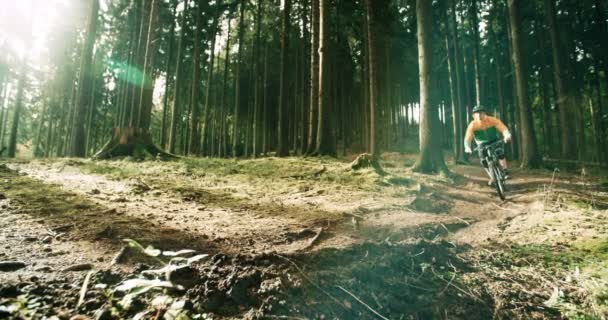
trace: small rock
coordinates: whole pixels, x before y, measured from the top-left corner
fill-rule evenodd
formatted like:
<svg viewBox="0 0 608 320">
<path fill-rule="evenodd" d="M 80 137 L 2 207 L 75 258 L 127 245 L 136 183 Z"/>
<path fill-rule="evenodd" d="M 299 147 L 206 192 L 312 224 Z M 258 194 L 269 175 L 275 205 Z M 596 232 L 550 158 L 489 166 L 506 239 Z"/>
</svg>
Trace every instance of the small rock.
<svg viewBox="0 0 608 320">
<path fill-rule="evenodd" d="M 65 271 L 85 271 L 89 270 L 93 268 L 93 265 L 91 264 L 86 263 L 82 264 L 79 264 L 70 266 L 62 270 Z"/>
<path fill-rule="evenodd" d="M 111 320 L 112 318 L 111 312 L 109 309 L 105 308 L 100 308 L 95 312 L 93 316 L 94 320 Z"/>
<path fill-rule="evenodd" d="M 41 241 L 42 243 L 47 244 L 51 243 L 53 238 L 51 236 L 48 236 L 44 237 Z"/>
<path fill-rule="evenodd" d="M 41 272 L 50 272 L 52 269 L 48 266 L 42 266 L 40 267 L 39 267 L 35 269 L 34 270 L 34 271 Z"/>
<path fill-rule="evenodd" d="M 188 266 L 184 266 L 186 267 L 181 267 L 173 270 L 167 274 L 167 278 L 169 281 L 182 286 L 186 289 L 191 288 L 199 282 L 199 274 L 195 269 Z"/>
<path fill-rule="evenodd" d="M 2 271 L 9 272 L 18 270 L 26 267 L 26 263 L 19 261 L 0 261 L 0 271 Z"/>
<path fill-rule="evenodd" d="M 90 192 L 90 194 L 95 195 L 97 195 L 101 193 L 100 190 L 99 190 L 95 188 L 96 189 L 92 189 Z"/>
<path fill-rule="evenodd" d="M 38 238 L 34 236 L 28 236 L 24 238 L 24 241 L 29 242 L 33 242 L 38 240 Z"/>
</svg>

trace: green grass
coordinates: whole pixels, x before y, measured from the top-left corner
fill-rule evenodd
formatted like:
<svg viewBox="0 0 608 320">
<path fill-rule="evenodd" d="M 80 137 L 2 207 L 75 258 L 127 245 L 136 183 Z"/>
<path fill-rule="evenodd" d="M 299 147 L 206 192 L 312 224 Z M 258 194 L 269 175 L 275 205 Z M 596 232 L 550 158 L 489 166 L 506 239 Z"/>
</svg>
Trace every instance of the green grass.
<svg viewBox="0 0 608 320">
<path fill-rule="evenodd" d="M 55 185 L 45 184 L 30 178 L 21 175 L 3 165 L 0 165 L 0 187 L 5 196 L 25 207 L 32 213 L 36 214 L 53 215 L 67 217 L 79 214 L 86 210 L 94 209 L 96 205 L 84 198 L 68 192 L 63 191 Z"/>
</svg>

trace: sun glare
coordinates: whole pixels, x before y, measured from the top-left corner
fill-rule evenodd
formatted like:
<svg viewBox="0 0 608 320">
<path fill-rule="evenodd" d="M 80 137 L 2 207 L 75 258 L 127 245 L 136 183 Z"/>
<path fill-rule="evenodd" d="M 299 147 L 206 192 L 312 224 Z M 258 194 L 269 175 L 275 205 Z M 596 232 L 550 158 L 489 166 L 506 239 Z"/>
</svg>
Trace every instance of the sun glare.
<svg viewBox="0 0 608 320">
<path fill-rule="evenodd" d="M 59 25 L 78 23 L 78 9 L 83 4 L 75 4 L 81 1 L 67 0 L 23 0 L 21 1 L 6 1 L 2 3 L 3 8 L 0 12 L 0 46 L 3 50 L 0 54 L 3 60 L 13 61 L 20 60 L 25 56 L 31 66 L 38 69 L 44 68 L 47 63 L 46 51 L 50 42 L 49 38 L 52 32 L 62 32 L 53 28 Z"/>
</svg>

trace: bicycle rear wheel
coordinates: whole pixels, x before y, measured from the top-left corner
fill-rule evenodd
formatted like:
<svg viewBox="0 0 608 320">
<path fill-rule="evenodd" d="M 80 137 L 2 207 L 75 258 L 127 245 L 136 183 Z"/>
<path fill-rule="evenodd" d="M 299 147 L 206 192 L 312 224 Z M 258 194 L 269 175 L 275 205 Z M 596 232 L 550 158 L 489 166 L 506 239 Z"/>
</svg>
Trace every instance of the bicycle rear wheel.
<svg viewBox="0 0 608 320">
<path fill-rule="evenodd" d="M 494 185 L 497 192 L 501 200 L 504 201 L 505 199 L 505 189 L 504 182 L 502 174 L 500 170 L 497 166 L 496 163 L 493 163 L 492 168 L 492 173 L 494 180 Z"/>
</svg>

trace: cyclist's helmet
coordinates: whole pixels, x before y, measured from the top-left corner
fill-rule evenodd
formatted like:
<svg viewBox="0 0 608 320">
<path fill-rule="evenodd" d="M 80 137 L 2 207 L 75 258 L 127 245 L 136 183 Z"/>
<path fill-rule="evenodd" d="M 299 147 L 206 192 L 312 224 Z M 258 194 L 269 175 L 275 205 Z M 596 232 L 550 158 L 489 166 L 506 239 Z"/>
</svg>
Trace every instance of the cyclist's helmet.
<svg viewBox="0 0 608 320">
<path fill-rule="evenodd" d="M 484 106 L 480 105 L 475 105 L 472 111 L 472 113 L 484 112 L 487 112 L 487 110 Z"/>
</svg>

